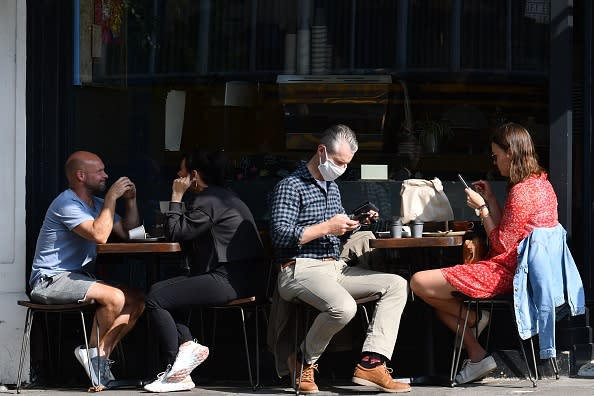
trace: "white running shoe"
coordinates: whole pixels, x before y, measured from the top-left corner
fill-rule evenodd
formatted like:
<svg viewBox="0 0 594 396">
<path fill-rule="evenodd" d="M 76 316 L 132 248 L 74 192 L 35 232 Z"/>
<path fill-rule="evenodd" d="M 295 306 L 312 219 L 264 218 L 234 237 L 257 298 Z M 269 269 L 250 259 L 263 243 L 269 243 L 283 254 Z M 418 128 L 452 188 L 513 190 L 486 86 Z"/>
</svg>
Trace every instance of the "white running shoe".
<svg viewBox="0 0 594 396">
<path fill-rule="evenodd" d="M 193 389 L 195 385 L 189 375 L 181 381 L 175 382 L 168 382 L 167 375 L 170 371 L 172 367 L 168 367 L 167 371 L 163 372 L 158 375 L 156 380 L 144 386 L 144 389 L 149 392 L 157 393 L 161 393 L 179 391 L 189 390 Z"/>
<path fill-rule="evenodd" d="M 190 375 L 191 372 L 199 365 L 205 361 L 209 354 L 209 348 L 198 343 L 194 340 L 189 344 L 179 348 L 175 361 L 171 368 L 166 375 L 168 382 L 180 382 Z"/>
<path fill-rule="evenodd" d="M 465 360 L 459 373 L 456 375 L 455 380 L 457 384 L 463 384 L 475 381 L 482 378 L 488 374 L 492 371 L 496 369 L 497 365 L 493 357 L 489 355 L 478 362 L 473 362 L 469 359 Z"/>
<path fill-rule="evenodd" d="M 97 369 L 97 365 L 93 368 L 89 368 L 89 362 L 88 358 L 90 357 L 91 359 L 97 356 L 97 348 L 89 348 L 89 357 L 87 354 L 87 349 L 82 345 L 79 346 L 74 349 L 74 354 L 76 358 L 83 367 L 88 377 L 90 378 L 94 385 L 98 385 L 97 376 L 95 372 L 93 372 Z"/>
<path fill-rule="evenodd" d="M 108 387 L 109 383 L 115 379 L 110 369 L 110 367 L 113 362 L 114 361 L 98 355 L 97 347 L 89 348 L 89 354 L 91 361 L 89 365 L 87 351 L 82 345 L 75 348 L 74 352 L 75 356 L 84 369 L 87 375 L 94 385 L 102 385 L 106 388 Z M 98 367 L 100 374 L 100 380 L 98 380 L 97 371 Z"/>
</svg>

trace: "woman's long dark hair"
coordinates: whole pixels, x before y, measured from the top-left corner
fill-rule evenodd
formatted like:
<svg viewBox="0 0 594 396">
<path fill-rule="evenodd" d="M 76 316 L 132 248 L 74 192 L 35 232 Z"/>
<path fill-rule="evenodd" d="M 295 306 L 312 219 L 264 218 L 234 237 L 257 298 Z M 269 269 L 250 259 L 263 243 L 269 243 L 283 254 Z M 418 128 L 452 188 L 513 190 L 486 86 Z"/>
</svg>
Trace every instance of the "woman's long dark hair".
<svg viewBox="0 0 594 396">
<path fill-rule="evenodd" d="M 491 142 L 496 144 L 508 153 L 511 157 L 509 183 L 508 188 L 520 182 L 533 175 L 540 175 L 546 172 L 538 163 L 538 157 L 533 142 L 529 133 L 523 126 L 515 123 L 506 123 L 498 128 L 492 136 Z"/>
<path fill-rule="evenodd" d="M 225 180 L 227 165 L 227 160 L 222 150 L 214 151 L 207 151 L 196 148 L 190 153 L 185 156 L 186 162 L 186 167 L 189 173 L 195 170 L 199 172 L 204 182 L 208 185 L 213 185 L 222 186 Z"/>
</svg>

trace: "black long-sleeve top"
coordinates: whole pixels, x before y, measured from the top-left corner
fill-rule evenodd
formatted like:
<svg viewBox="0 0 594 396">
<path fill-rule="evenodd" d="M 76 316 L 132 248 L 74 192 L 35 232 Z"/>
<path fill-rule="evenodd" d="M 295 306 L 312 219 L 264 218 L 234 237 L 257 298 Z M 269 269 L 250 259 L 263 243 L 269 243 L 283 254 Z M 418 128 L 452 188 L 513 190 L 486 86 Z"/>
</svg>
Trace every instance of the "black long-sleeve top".
<svg viewBox="0 0 594 396">
<path fill-rule="evenodd" d="M 185 201 L 186 209 L 182 212 L 182 203 L 170 202 L 164 226 L 164 231 L 167 238 L 172 241 L 185 242 L 184 246 L 192 246 L 187 252 L 193 273 L 200 273 L 211 272 L 221 265 L 243 261 L 253 262 L 264 258 L 264 249 L 252 214 L 247 206 L 230 190 L 216 186 L 210 186 Z"/>
</svg>

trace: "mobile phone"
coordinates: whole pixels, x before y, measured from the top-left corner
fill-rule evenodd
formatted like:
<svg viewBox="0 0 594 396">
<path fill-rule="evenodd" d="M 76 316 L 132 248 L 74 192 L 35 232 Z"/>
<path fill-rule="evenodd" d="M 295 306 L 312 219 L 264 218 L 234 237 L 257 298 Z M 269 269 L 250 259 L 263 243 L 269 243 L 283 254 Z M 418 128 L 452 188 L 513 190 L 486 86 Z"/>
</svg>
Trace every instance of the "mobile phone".
<svg viewBox="0 0 594 396">
<path fill-rule="evenodd" d="M 464 184 L 465 188 L 470 188 L 464 179 L 461 175 L 462 174 L 459 174 L 457 175 L 460 181 Z"/>
<path fill-rule="evenodd" d="M 365 221 L 363 220 L 367 219 L 370 214 L 369 212 L 362 212 L 364 213 L 353 214 L 349 215 L 350 219 L 359 221 L 360 222 Z"/>
<path fill-rule="evenodd" d="M 361 213 L 368 212 L 372 211 L 379 212 L 379 209 L 372 203 L 368 201 L 358 206 L 358 207 L 354 209 L 352 213 L 355 215 L 359 215 Z"/>
</svg>

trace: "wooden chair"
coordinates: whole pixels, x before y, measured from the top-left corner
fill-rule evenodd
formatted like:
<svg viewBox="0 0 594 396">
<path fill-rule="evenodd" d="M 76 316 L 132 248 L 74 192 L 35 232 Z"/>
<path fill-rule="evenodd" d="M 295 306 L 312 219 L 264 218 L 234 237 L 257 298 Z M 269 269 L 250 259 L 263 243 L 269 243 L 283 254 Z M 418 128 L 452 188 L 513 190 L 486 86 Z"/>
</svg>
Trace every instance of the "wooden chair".
<svg viewBox="0 0 594 396">
<path fill-rule="evenodd" d="M 60 315 L 58 326 L 58 351 L 57 355 L 58 363 L 58 367 L 60 367 L 61 347 L 61 327 L 62 323 L 61 318 L 61 314 L 66 313 L 77 313 L 80 315 L 85 347 L 87 351 L 87 361 L 91 364 L 86 326 L 84 315 L 84 311 L 94 307 L 94 301 L 85 301 L 80 303 L 64 304 L 41 304 L 23 300 L 19 300 L 17 304 L 27 308 L 26 318 L 24 328 L 16 388 L 18 394 L 20 393 L 22 373 L 24 363 L 25 349 L 30 347 L 30 334 L 35 314 L 39 312 L 44 313 L 46 324 L 46 335 L 48 352 L 51 352 L 51 341 L 48 327 L 47 314 L 54 313 Z M 92 387 L 98 390 L 101 384 L 96 384 L 92 382 Z M 99 325 L 97 322 L 97 337 L 99 337 Z M 99 367 L 96 371 L 99 372 Z M 51 353 L 48 354 L 52 357 Z"/>
</svg>

